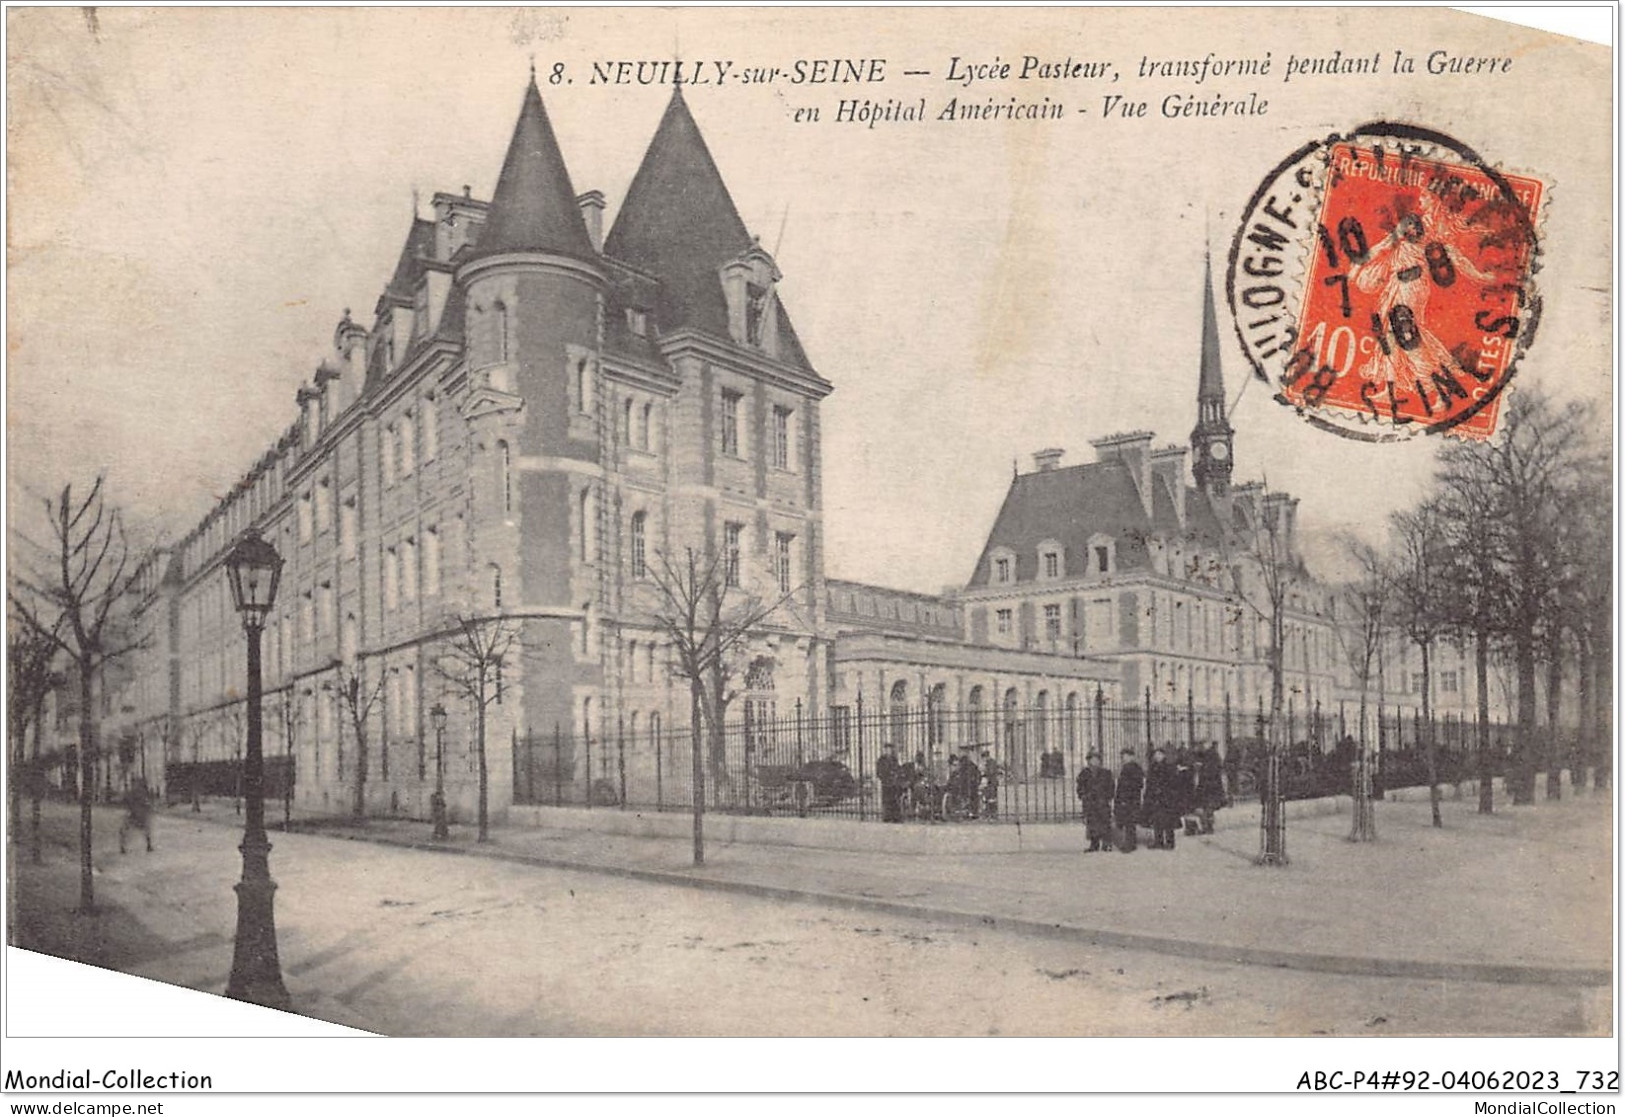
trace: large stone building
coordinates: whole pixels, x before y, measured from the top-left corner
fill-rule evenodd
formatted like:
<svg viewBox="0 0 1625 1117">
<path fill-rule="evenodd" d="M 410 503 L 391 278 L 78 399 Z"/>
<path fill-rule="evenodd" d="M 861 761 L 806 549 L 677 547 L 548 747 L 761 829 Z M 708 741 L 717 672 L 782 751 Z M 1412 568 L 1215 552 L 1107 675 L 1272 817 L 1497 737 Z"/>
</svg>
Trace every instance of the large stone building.
<svg viewBox="0 0 1625 1117">
<path fill-rule="evenodd" d="M 173 552 L 164 582 L 162 638 L 137 669 L 144 697 L 117 732 L 138 736 L 172 768 L 234 770 L 243 745 L 243 638 L 220 565 L 232 543 L 254 525 L 286 559 L 280 594 L 264 635 L 267 757 L 295 769 L 294 807 L 314 811 L 348 810 L 359 792 L 369 811 L 425 814 L 436 761 L 427 712 L 438 701 L 450 712 L 449 799 L 466 813 L 475 787 L 467 746 L 474 714 L 444 676 L 447 646 L 459 617 L 508 626 L 518 635 L 487 717 L 492 806 L 498 811 L 514 798 L 512 762 L 520 739 L 563 737 L 568 780 L 597 777 L 606 739 L 648 739 L 688 724 L 688 692 L 658 624 L 661 564 L 693 553 L 719 557 L 728 586 L 777 605 L 738 654 L 749 709 L 822 711 L 855 700 L 867 677 L 876 694 L 966 701 L 972 688 L 1079 691 L 1110 687 L 1116 674 L 1071 655 L 992 651 L 974 660 L 945 611 L 920 631 L 890 632 L 851 601 L 852 586 L 825 582 L 819 403 L 833 387 L 811 364 L 778 293 L 779 269 L 742 222 L 679 87 L 674 93 L 611 228 L 603 233 L 604 196 L 575 192 L 534 79 L 529 87 L 491 200 L 436 193 L 432 218 L 416 217 L 368 326 L 344 312 L 329 354 L 297 396 L 298 418 Z M 366 758 L 357 753 L 357 706 L 365 713 Z"/>
<path fill-rule="evenodd" d="M 430 707 L 447 708 L 448 794 L 465 817 L 474 799 L 473 709 L 446 675 L 447 647 L 461 618 L 513 632 L 486 715 L 491 802 L 497 814 L 537 780 L 535 740 L 557 741 L 546 781 L 580 790 L 608 773 L 608 741 L 643 784 L 667 774 L 658 743 L 688 727 L 689 697 L 659 623 L 663 563 L 715 555 L 732 593 L 778 603 L 735 655 L 740 714 L 770 721 L 791 711 L 835 723 L 860 708 L 884 713 L 881 735 L 932 748 L 1075 745 L 1079 712 L 1091 703 L 1251 709 L 1268 704 L 1267 629 L 1248 543 L 1273 526 L 1295 574 L 1283 628 L 1287 699 L 1303 712 L 1356 697 L 1335 629 L 1335 594 L 1300 566 L 1294 499 L 1232 480 L 1235 435 L 1226 418 L 1212 287 L 1205 300 L 1191 446 L 1156 447 L 1146 431 L 1096 438 L 1097 462 L 1063 467 L 1061 450 L 1038 452 L 1035 471 L 1015 477 L 968 584 L 956 594 L 924 596 L 825 577 L 820 404 L 833 387 L 813 366 L 778 295 L 778 267 L 745 227 L 678 87 L 606 235 L 602 194 L 575 191 L 534 81 L 529 84 L 492 198 L 436 193 L 430 217 L 415 217 L 368 326 L 343 313 L 327 356 L 297 394 L 298 417 L 215 508 L 147 573 L 157 595 L 149 649 L 102 686 L 103 739 L 119 741 L 123 776 L 184 771 L 190 786 L 230 794 L 244 745 L 243 638 L 220 563 L 244 530 L 257 526 L 286 559 L 281 592 L 265 634 L 266 744 L 273 780 L 302 811 L 426 814 L 436 766 Z M 1432 678 L 1441 709 L 1471 710 L 1470 672 L 1445 648 Z M 1411 681 L 1393 649 L 1387 701 Z M 1019 775 L 1031 757 L 1005 757 Z"/>
</svg>

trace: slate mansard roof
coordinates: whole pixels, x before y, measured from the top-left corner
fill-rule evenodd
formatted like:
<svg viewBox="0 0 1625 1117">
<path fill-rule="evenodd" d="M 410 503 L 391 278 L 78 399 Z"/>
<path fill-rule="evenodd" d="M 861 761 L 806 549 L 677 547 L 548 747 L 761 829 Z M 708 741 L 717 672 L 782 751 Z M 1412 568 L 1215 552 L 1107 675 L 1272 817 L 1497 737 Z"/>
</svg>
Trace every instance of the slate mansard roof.
<svg viewBox="0 0 1625 1117">
<path fill-rule="evenodd" d="M 996 551 L 1009 551 L 1015 558 L 1014 582 L 1031 582 L 1037 580 L 1038 548 L 1050 540 L 1062 545 L 1069 571 L 1081 569 L 1088 557 L 1091 540 L 1101 536 L 1113 540 L 1116 569 L 1125 571 L 1150 569 L 1150 539 L 1195 539 L 1217 545 L 1223 534 L 1220 516 L 1212 498 L 1202 490 L 1184 485 L 1186 522 L 1180 523 L 1173 494 L 1164 478 L 1149 473 L 1153 509 L 1148 515 L 1130 466 L 1122 460 L 1107 460 L 1018 475 L 1014 478 L 969 583 L 970 589 L 992 585 L 991 556 Z"/>
</svg>

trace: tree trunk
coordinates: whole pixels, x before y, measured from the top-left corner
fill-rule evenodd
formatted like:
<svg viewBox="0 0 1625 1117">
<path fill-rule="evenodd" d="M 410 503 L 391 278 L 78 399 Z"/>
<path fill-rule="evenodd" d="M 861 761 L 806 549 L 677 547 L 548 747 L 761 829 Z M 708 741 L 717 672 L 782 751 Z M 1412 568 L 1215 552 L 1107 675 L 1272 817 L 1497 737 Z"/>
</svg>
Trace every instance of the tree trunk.
<svg viewBox="0 0 1625 1117">
<path fill-rule="evenodd" d="M 701 688 L 704 682 L 696 676 L 691 681 L 691 735 L 693 818 L 693 858 L 695 866 L 702 866 L 704 862 L 703 822 L 705 790 L 705 769 L 701 709 Z"/>
<path fill-rule="evenodd" d="M 1513 799 L 1515 804 L 1521 805 L 1533 802 L 1537 725 L 1536 694 L 1536 653 L 1532 625 L 1520 625 L 1516 638 L 1515 654 L 1518 700 L 1518 730 L 1516 750 L 1516 783 Z"/>
<path fill-rule="evenodd" d="M 1613 760 L 1612 701 L 1613 688 L 1611 647 L 1608 632 L 1604 628 L 1598 646 L 1599 650 L 1594 656 L 1593 668 L 1592 703 L 1594 715 L 1593 735 L 1596 751 L 1597 768 L 1593 777 L 1594 790 L 1607 790 L 1611 785 Z"/>
<path fill-rule="evenodd" d="M 352 810 L 352 820 L 358 824 L 366 821 L 366 790 L 368 751 L 365 729 L 360 719 L 355 719 L 354 724 L 356 739 L 356 784 Z"/>
<path fill-rule="evenodd" d="M 1592 688 L 1593 658 L 1590 634 L 1582 632 L 1579 636 L 1576 679 L 1577 691 L 1577 731 L 1572 780 L 1573 789 L 1577 792 L 1588 786 L 1591 770 L 1595 761 L 1595 739 L 1593 735 L 1594 697 Z"/>
<path fill-rule="evenodd" d="M 1478 722 L 1477 727 L 1477 748 L 1479 783 L 1479 814 L 1493 814 L 1494 793 L 1493 784 L 1493 766 L 1491 762 L 1488 681 L 1489 634 L 1481 627 L 1475 632 L 1475 660 Z"/>
<path fill-rule="evenodd" d="M 42 860 L 41 827 L 41 805 L 44 780 L 44 774 L 40 767 L 40 749 L 43 713 L 43 704 L 36 710 L 31 770 L 31 808 L 30 812 L 31 846 L 31 861 L 38 865 Z"/>
<path fill-rule="evenodd" d="M 478 842 L 489 842 L 489 778 L 486 751 L 486 688 L 482 676 L 477 714 L 477 731 L 476 744 L 478 771 L 478 802 L 477 807 L 478 829 Z M 591 774 L 589 770 L 588 777 L 588 796 L 590 802 L 591 792 Z"/>
<path fill-rule="evenodd" d="M 1547 688 L 1547 709 L 1550 738 L 1547 754 L 1547 777 L 1546 798 L 1550 800 L 1561 799 L 1561 774 L 1565 761 L 1561 723 L 1562 657 L 1561 633 L 1556 633 L 1548 665 Z"/>
<path fill-rule="evenodd" d="M 81 663 L 79 672 L 80 694 L 79 728 L 80 776 L 79 797 L 81 810 L 80 829 L 80 864 L 81 872 L 79 912 L 86 915 L 95 913 L 93 873 L 93 800 L 95 793 L 95 759 L 93 753 L 94 724 L 93 720 L 91 672 Z"/>
<path fill-rule="evenodd" d="M 1431 640 L 1418 641 L 1421 651 L 1422 683 L 1422 732 L 1425 736 L 1424 749 L 1428 774 L 1432 825 L 1436 828 L 1442 828 L 1441 800 L 1438 779 L 1436 736 L 1431 701 Z"/>
</svg>

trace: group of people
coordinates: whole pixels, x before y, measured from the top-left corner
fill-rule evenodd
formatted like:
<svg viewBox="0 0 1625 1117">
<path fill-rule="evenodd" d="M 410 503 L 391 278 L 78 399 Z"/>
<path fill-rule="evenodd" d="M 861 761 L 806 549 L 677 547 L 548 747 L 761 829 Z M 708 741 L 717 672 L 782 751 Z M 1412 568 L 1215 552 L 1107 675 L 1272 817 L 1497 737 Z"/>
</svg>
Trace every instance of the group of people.
<svg viewBox="0 0 1625 1117">
<path fill-rule="evenodd" d="M 918 811 L 922 809 L 930 817 L 939 817 L 944 807 L 952 804 L 961 816 L 974 818 L 997 813 L 998 764 L 984 752 L 980 766 L 972 755 L 949 757 L 946 781 L 935 778 L 923 753 L 917 753 L 912 763 L 902 763 L 897 757 L 895 745 L 887 743 L 876 766 L 881 792 L 883 822 L 903 822 L 905 799 Z"/>
<path fill-rule="evenodd" d="M 1122 766 L 1116 775 L 1102 765 L 1099 752 L 1090 752 L 1075 784 L 1090 845 L 1086 852 L 1108 851 L 1117 848 L 1130 853 L 1138 847 L 1138 828 L 1143 825 L 1152 829 L 1151 848 L 1173 850 L 1177 831 L 1183 824 L 1189 833 L 1213 833 L 1215 811 L 1227 804 L 1222 761 L 1215 741 L 1198 750 L 1182 747 L 1170 757 L 1171 749 L 1153 747 L 1149 768 L 1142 768 L 1132 748 L 1124 748 Z"/>
</svg>

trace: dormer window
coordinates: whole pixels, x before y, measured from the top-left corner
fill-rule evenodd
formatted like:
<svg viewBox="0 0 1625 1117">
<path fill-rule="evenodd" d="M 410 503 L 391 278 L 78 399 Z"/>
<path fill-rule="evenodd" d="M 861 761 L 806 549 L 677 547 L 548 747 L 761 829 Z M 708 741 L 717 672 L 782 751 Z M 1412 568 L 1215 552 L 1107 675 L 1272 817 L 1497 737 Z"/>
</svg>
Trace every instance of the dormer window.
<svg viewBox="0 0 1625 1117">
<path fill-rule="evenodd" d="M 644 310 L 629 307 L 626 311 L 627 329 L 636 336 L 647 337 L 648 327 L 647 316 Z"/>
<path fill-rule="evenodd" d="M 1008 558 L 994 559 L 995 581 L 1001 584 L 1008 583 L 1011 577 L 1011 564 Z"/>
<path fill-rule="evenodd" d="M 429 316 L 429 296 L 427 280 L 419 283 L 414 294 L 412 333 L 414 339 L 422 338 L 427 332 Z"/>
<path fill-rule="evenodd" d="M 1109 547 L 1102 545 L 1094 548 L 1097 572 L 1102 573 L 1110 573 L 1110 551 Z"/>
<path fill-rule="evenodd" d="M 1058 541 L 1045 541 L 1038 546 L 1038 567 L 1040 580 L 1051 581 L 1058 580 L 1064 575 L 1063 548 Z"/>
<path fill-rule="evenodd" d="M 1098 576 L 1112 574 L 1115 566 L 1115 541 L 1108 535 L 1095 535 L 1089 539 L 1086 565 L 1088 570 Z"/>
<path fill-rule="evenodd" d="M 992 583 L 1000 585 L 1011 584 L 1016 580 L 1018 572 L 1015 555 L 1007 549 L 1001 547 L 994 551 L 990 559 L 990 575 Z"/>
<path fill-rule="evenodd" d="M 728 306 L 730 334 L 735 342 L 776 356 L 778 347 L 775 285 L 781 276 L 771 256 L 754 241 L 744 253 L 721 268 L 720 273 Z"/>
</svg>

